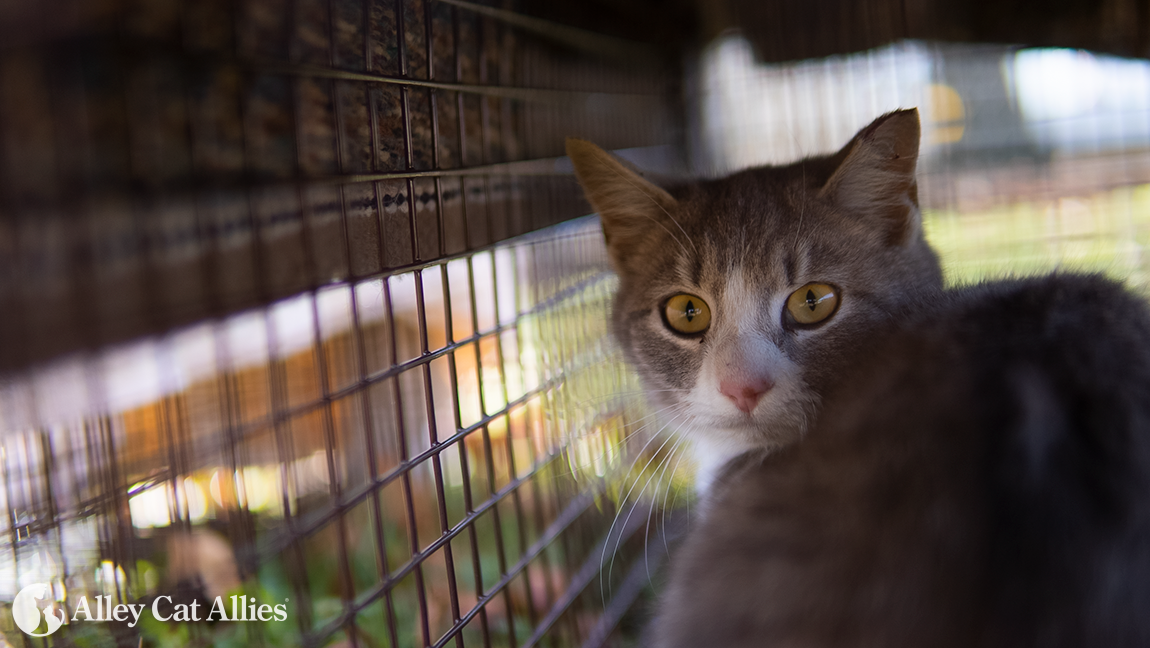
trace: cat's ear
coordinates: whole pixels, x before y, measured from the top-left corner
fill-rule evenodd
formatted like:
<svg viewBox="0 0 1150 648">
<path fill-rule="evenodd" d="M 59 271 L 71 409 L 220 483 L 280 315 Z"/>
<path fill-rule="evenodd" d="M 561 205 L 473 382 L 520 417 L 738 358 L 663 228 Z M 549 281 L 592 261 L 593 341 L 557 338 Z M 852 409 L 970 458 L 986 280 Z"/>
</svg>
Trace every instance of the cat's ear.
<svg viewBox="0 0 1150 648">
<path fill-rule="evenodd" d="M 885 231 L 891 243 L 898 244 L 910 241 L 921 229 L 915 173 L 920 139 L 920 124 L 917 108 L 887 113 L 864 128 L 832 159 L 842 160 L 820 191 L 821 195 L 832 200 L 850 213 L 874 219 Z"/>
<path fill-rule="evenodd" d="M 647 180 L 621 161 L 592 143 L 580 139 L 566 138 L 566 151 L 573 164 L 576 176 L 588 201 L 600 216 L 609 253 L 617 268 L 621 267 L 636 241 L 648 235 L 652 227 L 667 227 L 670 211 L 676 207 L 676 200 L 664 190 Z"/>
</svg>

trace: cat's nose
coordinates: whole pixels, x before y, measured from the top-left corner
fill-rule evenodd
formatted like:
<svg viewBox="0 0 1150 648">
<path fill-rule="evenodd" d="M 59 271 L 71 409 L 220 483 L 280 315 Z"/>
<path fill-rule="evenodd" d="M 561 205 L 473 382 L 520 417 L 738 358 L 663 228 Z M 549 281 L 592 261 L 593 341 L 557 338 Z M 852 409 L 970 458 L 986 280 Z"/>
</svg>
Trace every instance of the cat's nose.
<svg viewBox="0 0 1150 648">
<path fill-rule="evenodd" d="M 750 413 L 756 406 L 762 395 L 771 389 L 775 385 L 768 379 L 759 378 L 748 381 L 742 380 L 724 380 L 720 382 L 720 392 L 735 404 L 737 408 L 745 413 Z"/>
</svg>

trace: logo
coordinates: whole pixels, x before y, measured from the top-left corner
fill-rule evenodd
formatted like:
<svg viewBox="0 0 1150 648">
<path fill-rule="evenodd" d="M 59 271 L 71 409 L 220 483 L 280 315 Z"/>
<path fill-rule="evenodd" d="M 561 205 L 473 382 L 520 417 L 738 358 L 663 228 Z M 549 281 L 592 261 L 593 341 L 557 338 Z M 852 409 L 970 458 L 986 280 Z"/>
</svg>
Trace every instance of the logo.
<svg viewBox="0 0 1150 648">
<path fill-rule="evenodd" d="M 90 604 L 87 596 L 79 596 L 71 621 L 127 622 L 128 628 L 134 628 L 145 611 L 149 611 L 156 620 L 162 622 L 197 622 L 204 618 L 201 613 L 207 611 L 206 621 L 251 622 L 282 622 L 288 619 L 288 598 L 279 604 L 261 604 L 253 597 L 245 595 L 217 596 L 209 608 L 198 600 L 173 604 L 171 596 L 156 596 L 149 608 L 145 603 L 127 604 L 114 604 L 112 595 L 98 595 L 94 597 L 94 604 Z M 14 598 L 11 609 L 14 622 L 25 634 L 35 637 L 45 637 L 52 634 L 69 620 L 66 614 L 51 597 L 50 586 L 45 583 L 35 583 L 24 588 Z M 46 626 L 46 632 L 36 632 L 43 622 Z M 42 611 L 38 603 L 47 604 L 48 609 Z M 7 646 L 0 636 L 0 646 Z M 224 600 L 230 600 L 230 607 Z"/>
<path fill-rule="evenodd" d="M 52 634 L 62 626 L 67 618 L 63 610 L 46 610 L 47 614 L 42 616 L 40 608 L 36 604 L 37 600 L 44 601 L 49 595 L 49 585 L 45 583 L 35 583 L 24 588 L 17 594 L 12 604 L 12 613 L 15 623 L 25 634 L 35 637 L 44 637 Z M 36 629 L 40 626 L 42 620 L 46 621 L 47 629 L 44 633 L 37 633 Z"/>
</svg>

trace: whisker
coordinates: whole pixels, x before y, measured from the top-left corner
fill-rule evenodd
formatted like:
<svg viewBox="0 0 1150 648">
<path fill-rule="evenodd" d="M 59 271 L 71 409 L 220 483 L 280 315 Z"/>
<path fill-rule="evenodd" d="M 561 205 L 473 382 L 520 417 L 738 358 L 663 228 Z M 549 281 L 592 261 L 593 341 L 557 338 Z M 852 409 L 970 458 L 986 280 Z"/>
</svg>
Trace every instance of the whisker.
<svg viewBox="0 0 1150 648">
<path fill-rule="evenodd" d="M 668 436 L 660 446 L 655 451 L 653 455 L 646 463 L 634 481 L 626 496 L 619 501 L 629 501 L 631 494 L 641 477 L 643 472 L 646 472 L 655 458 L 673 437 Z M 633 506 L 625 518 L 621 527 L 620 537 L 617 540 L 615 548 L 612 553 L 612 558 L 607 570 L 607 581 L 610 581 L 613 571 L 613 565 L 618 551 L 621 545 L 622 539 L 622 530 L 625 529 L 636 507 L 637 506 Z M 612 531 L 618 519 L 618 514 L 615 518 L 607 534 L 608 542 L 604 547 L 604 552 L 601 558 L 601 564 L 606 558 L 606 551 Z M 644 485 L 644 490 L 650 482 L 650 477 Z M 638 457 L 632 466 L 637 463 Z M 600 573 L 602 583 L 602 570 Z M 604 602 L 607 600 L 604 597 Z"/>
<path fill-rule="evenodd" d="M 690 454 L 680 447 L 681 451 L 670 476 L 668 488 L 665 490 L 661 512 L 661 521 L 663 528 L 663 543 L 668 556 L 670 555 L 670 551 L 667 538 L 666 525 L 667 499 L 671 492 L 674 481 L 675 475 L 679 467 L 684 456 Z M 673 507 L 677 501 L 678 495 L 678 489 L 676 489 L 675 498 L 672 502 Z"/>
<path fill-rule="evenodd" d="M 633 471 L 643 452 L 650 444 L 656 440 L 665 429 L 671 425 L 671 422 L 679 418 L 682 414 L 678 414 L 666 422 L 656 433 L 652 435 L 636 453 L 634 458 L 631 463 L 623 474 L 624 478 Z M 621 485 L 616 495 L 621 500 L 630 497 L 630 490 L 633 490 L 633 486 L 628 492 L 625 498 L 622 494 L 623 487 Z M 667 442 L 665 439 L 664 442 L 655 451 L 656 455 Z"/>
<path fill-rule="evenodd" d="M 650 570 L 649 559 L 649 533 L 651 524 L 651 520 L 654 515 L 654 506 L 658 499 L 657 495 L 651 498 L 644 534 L 644 562 L 649 584 L 654 585 Z M 663 466 L 662 472 L 659 476 L 659 480 L 656 484 L 656 490 L 662 485 L 663 476 L 671 465 L 671 461 L 683 441 L 680 437 L 672 446 L 664 460 L 659 463 Z M 659 471 L 659 465 L 657 465 L 655 470 Z"/>
<path fill-rule="evenodd" d="M 634 428 L 635 424 L 654 417 L 665 412 L 681 409 L 684 405 L 680 403 L 675 403 L 634 421 L 629 423 L 627 431 L 620 440 L 612 444 L 606 448 L 601 453 L 596 456 L 597 459 L 602 459 L 626 443 L 633 437 L 638 434 L 642 433 L 650 427 L 650 424 L 645 424 Z M 568 477 L 576 474 L 576 470 L 574 469 L 568 472 L 558 473 L 552 478 L 557 479 L 564 477 Z M 656 438 L 657 434 L 652 436 L 648 443 Z M 576 466 L 576 469 L 587 467 L 585 466 Z M 591 436 L 587 434 L 584 438 Z"/>
<path fill-rule="evenodd" d="M 600 561 L 600 572 L 599 577 L 600 583 L 601 595 L 604 605 L 606 604 L 606 593 L 604 577 L 602 567 L 606 560 L 607 550 L 610 543 L 610 539 L 615 527 L 619 520 L 618 507 L 616 512 L 605 538 L 603 550 Z M 624 475 L 630 474 L 642 453 L 658 435 L 658 433 L 648 440 L 636 455 L 636 457 Z M 617 499 L 620 502 L 630 498 L 630 494 L 638 483 L 637 477 L 628 491 L 625 497 L 622 496 L 622 486 L 620 487 Z M 648 461 L 647 466 L 654 459 L 653 455 Z M 611 567 L 613 567 L 614 557 L 612 553 Z M 607 572 L 608 581 L 610 577 L 610 571 Z M 664 441 L 660 449 L 668 442 Z M 669 421 L 667 425 L 671 425 Z M 666 426 L 659 431 L 666 428 Z M 645 465 L 644 470 L 647 469 Z M 658 451 L 656 450 L 656 456 Z"/>
</svg>

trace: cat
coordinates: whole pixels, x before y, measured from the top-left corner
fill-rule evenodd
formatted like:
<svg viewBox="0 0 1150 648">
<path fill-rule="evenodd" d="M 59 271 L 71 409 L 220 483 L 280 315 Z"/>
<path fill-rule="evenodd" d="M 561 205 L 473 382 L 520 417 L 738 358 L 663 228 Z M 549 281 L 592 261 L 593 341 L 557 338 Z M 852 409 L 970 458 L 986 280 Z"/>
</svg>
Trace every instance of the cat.
<svg viewBox="0 0 1150 648">
<path fill-rule="evenodd" d="M 802 443 L 769 453 L 748 453 L 734 460 L 712 486 L 709 504 L 676 557 L 649 644 L 658 648 L 840 647 L 1113 647 L 1150 645 L 1150 353 L 1150 312 L 1143 301 L 1101 276 L 1057 275 L 1001 282 L 944 292 L 890 332 L 876 336 L 872 347 L 826 397 L 819 420 Z"/>
<path fill-rule="evenodd" d="M 619 277 L 611 325 L 626 360 L 637 371 L 648 400 L 665 420 L 694 443 L 699 491 L 704 491 L 721 465 L 743 452 L 784 447 L 802 437 L 817 412 L 823 394 L 841 374 L 873 328 L 887 327 L 929 294 L 941 289 L 942 277 L 938 259 L 924 238 L 915 177 L 920 129 L 917 109 L 887 113 L 858 132 L 839 152 L 786 165 L 746 170 L 722 179 L 687 182 L 663 189 L 590 142 L 568 138 L 567 151 L 589 203 L 599 213 L 610 260 Z"/>
</svg>

